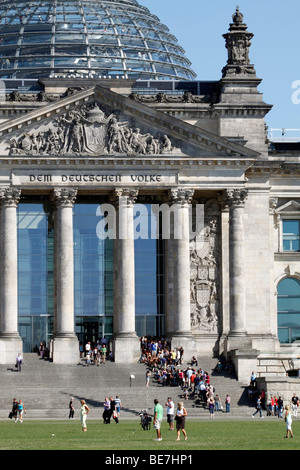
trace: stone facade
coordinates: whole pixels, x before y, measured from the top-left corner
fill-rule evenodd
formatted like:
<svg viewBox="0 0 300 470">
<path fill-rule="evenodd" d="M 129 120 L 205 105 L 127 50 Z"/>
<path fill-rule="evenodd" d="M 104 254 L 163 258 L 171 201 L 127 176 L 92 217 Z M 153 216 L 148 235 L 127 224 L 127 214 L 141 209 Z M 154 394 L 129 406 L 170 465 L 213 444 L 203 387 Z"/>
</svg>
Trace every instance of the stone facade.
<svg viewBox="0 0 300 470">
<path fill-rule="evenodd" d="M 277 308 L 276 295 L 278 282 L 287 276 L 300 277 L 300 254 L 282 253 L 282 217 L 289 214 L 300 215 L 299 155 L 294 156 L 292 165 L 281 155 L 271 154 L 266 136 L 265 116 L 271 108 L 258 91 L 259 80 L 249 58 L 252 35 L 249 31 L 238 9 L 225 37 L 228 59 L 217 87 L 218 92 L 203 96 L 187 93 L 176 96 L 165 93 L 150 95 L 135 93 L 131 80 L 43 79 L 44 92 L 35 96 L 16 94 L 0 105 L 0 123 L 1 275 L 0 363 L 10 363 L 21 346 L 17 325 L 17 305 L 16 208 L 21 194 L 47 194 L 52 203 L 55 216 L 55 310 L 52 349 L 54 362 L 75 364 L 78 359 L 78 343 L 74 330 L 72 208 L 78 194 L 106 194 L 118 210 L 120 196 L 127 196 L 126 224 L 131 232 L 133 221 L 132 208 L 138 195 L 156 194 L 178 208 L 178 224 L 184 227 L 188 224 L 189 208 L 202 205 L 204 209 L 204 229 L 197 239 L 165 240 L 167 256 L 165 274 L 166 296 L 165 306 L 166 334 L 174 346 L 184 346 L 187 358 L 194 353 L 211 356 L 222 354 L 233 357 L 240 380 L 247 381 L 255 364 L 263 377 L 267 371 L 259 360 L 264 354 L 280 355 L 281 348 L 277 334 Z M 117 362 L 137 361 L 139 354 L 139 345 L 135 330 L 134 254 L 133 239 L 114 241 L 114 355 Z"/>
</svg>

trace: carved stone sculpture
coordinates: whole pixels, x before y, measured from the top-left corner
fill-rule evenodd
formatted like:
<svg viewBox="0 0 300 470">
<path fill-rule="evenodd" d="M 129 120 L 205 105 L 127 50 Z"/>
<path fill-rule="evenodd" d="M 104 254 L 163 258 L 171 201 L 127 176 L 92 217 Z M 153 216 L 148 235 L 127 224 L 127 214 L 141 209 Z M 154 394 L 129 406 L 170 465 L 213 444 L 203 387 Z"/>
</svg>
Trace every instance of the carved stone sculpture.
<svg viewBox="0 0 300 470">
<path fill-rule="evenodd" d="M 157 134 L 153 136 L 150 132 L 142 133 L 140 128 L 136 127 L 134 122 L 129 122 L 113 113 L 106 115 L 96 102 L 92 105 L 84 106 L 75 110 L 70 110 L 43 127 L 23 134 L 19 137 L 15 137 L 10 140 L 10 155 L 48 155 L 55 156 L 78 155 L 83 156 L 96 155 L 119 155 L 140 156 L 145 155 L 180 154 L 181 150 L 173 144 L 169 136 Z"/>
<path fill-rule="evenodd" d="M 226 46 L 228 53 L 228 58 L 227 65 L 223 70 L 223 77 L 230 75 L 243 75 L 248 74 L 257 75 L 253 65 L 250 64 L 249 53 L 251 41 L 254 36 L 253 34 L 247 31 L 247 25 L 243 21 L 243 16 L 238 6 L 235 13 L 233 16 L 233 23 L 230 24 L 229 33 L 223 35 L 226 42 Z"/>
<path fill-rule="evenodd" d="M 220 273 L 219 268 L 220 252 L 219 248 L 220 234 L 220 219 L 217 202 L 215 201 L 207 201 L 205 208 L 205 226 L 201 240 L 192 241 L 191 252 L 191 327 L 194 333 L 205 333 L 218 334 L 220 312 L 219 309 L 219 292 L 221 287 L 219 277 Z"/>
</svg>

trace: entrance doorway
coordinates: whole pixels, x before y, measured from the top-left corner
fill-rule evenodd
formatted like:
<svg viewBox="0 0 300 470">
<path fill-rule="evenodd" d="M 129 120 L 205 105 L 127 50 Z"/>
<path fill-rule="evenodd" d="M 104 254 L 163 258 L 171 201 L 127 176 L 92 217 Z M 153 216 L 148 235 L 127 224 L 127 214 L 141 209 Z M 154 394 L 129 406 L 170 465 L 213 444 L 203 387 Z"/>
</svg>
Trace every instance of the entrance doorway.
<svg viewBox="0 0 300 470">
<path fill-rule="evenodd" d="M 113 334 L 113 317 L 100 316 L 102 317 L 76 317 L 76 322 L 75 331 L 78 337 L 79 343 L 84 345 L 90 341 L 92 346 L 99 340 L 106 339 L 108 346 Z"/>
</svg>

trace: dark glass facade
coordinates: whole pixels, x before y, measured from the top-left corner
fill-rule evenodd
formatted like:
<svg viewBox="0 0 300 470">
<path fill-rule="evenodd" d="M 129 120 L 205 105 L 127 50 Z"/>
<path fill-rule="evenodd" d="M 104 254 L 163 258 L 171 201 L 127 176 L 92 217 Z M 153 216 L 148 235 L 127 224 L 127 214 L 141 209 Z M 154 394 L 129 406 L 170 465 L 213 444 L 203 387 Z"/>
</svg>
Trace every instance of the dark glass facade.
<svg viewBox="0 0 300 470">
<path fill-rule="evenodd" d="M 151 204 L 144 204 L 141 212 L 136 211 L 136 230 L 137 236 L 140 232 L 141 238 L 135 239 L 135 276 L 136 318 L 136 329 L 138 336 L 151 335 L 159 335 L 164 334 L 164 259 L 163 239 L 151 239 L 151 232 L 156 233 L 156 227 L 159 222 L 152 212 Z"/>
<path fill-rule="evenodd" d="M 42 341 L 48 342 L 53 333 L 54 294 L 54 227 L 52 210 L 47 198 L 42 196 L 34 198 L 27 197 L 22 199 L 17 210 L 18 236 L 18 283 L 19 329 L 24 345 L 24 352 L 29 352 Z M 99 338 L 113 338 L 113 239 L 102 240 L 97 235 L 97 225 L 101 219 L 97 213 L 99 204 L 108 202 L 106 198 L 93 197 L 85 198 L 78 198 L 73 210 L 74 250 L 74 304 L 75 330 L 80 342 L 95 341 Z M 147 228 L 142 237 L 135 240 L 136 318 L 136 329 L 138 336 L 164 334 L 164 257 L 163 241 L 150 238 L 152 226 L 152 233 L 159 221 L 153 217 L 150 204 L 144 204 L 142 217 L 137 209 L 134 220 Z"/>
<path fill-rule="evenodd" d="M 139 79 L 164 79 L 191 80 L 197 77 L 190 67 L 191 63 L 185 56 L 185 52 L 165 25 L 147 9 L 134 0 L 33 0 L 29 2 L 20 0 L 6 1 L 0 2 L 0 78 L 15 78 L 68 77 L 100 78 L 109 77 L 115 78 L 119 77 Z"/>
<path fill-rule="evenodd" d="M 19 330 L 24 343 L 24 352 L 29 352 L 42 341 L 48 341 L 52 333 L 54 290 L 53 267 L 54 239 L 53 218 L 46 198 L 41 197 L 33 199 L 29 198 L 25 201 L 20 203 L 17 211 L 18 233 L 18 294 L 19 316 Z"/>
<path fill-rule="evenodd" d="M 100 218 L 96 216 L 97 209 L 102 202 L 108 202 L 97 198 L 91 198 L 78 200 L 74 207 L 74 301 L 76 332 L 81 342 L 88 340 L 95 341 L 99 338 L 106 337 L 111 337 L 113 333 L 113 241 L 108 239 L 104 240 L 99 239 L 96 232 Z"/>
</svg>

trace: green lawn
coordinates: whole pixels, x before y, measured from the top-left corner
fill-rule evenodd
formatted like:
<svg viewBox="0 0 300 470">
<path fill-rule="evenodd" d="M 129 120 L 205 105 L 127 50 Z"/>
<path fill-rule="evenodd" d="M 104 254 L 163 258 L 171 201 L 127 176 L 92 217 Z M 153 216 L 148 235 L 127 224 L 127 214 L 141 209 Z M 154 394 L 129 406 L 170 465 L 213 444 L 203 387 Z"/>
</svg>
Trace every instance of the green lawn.
<svg viewBox="0 0 300 470">
<path fill-rule="evenodd" d="M 71 421 L 26 421 L 26 416 L 24 422 L 16 424 L 12 421 L 0 421 L 0 450 L 108 450 L 112 451 L 131 450 L 143 451 L 150 450 L 190 451 L 197 450 L 300 450 L 300 421 L 294 420 L 293 425 L 294 439 L 284 439 L 285 433 L 285 422 L 281 419 L 273 419 L 237 421 L 222 419 L 222 421 L 191 421 L 186 424 L 188 440 L 184 441 L 182 436 L 180 442 L 175 442 L 176 437 L 175 432 L 168 431 L 168 426 L 165 421 L 162 426 L 162 433 L 163 441 L 155 442 L 155 430 L 142 431 L 138 419 L 133 421 L 122 421 L 117 425 L 113 422 L 109 425 L 104 425 L 100 419 L 88 421 L 88 432 L 82 433 L 79 419 Z"/>
</svg>

